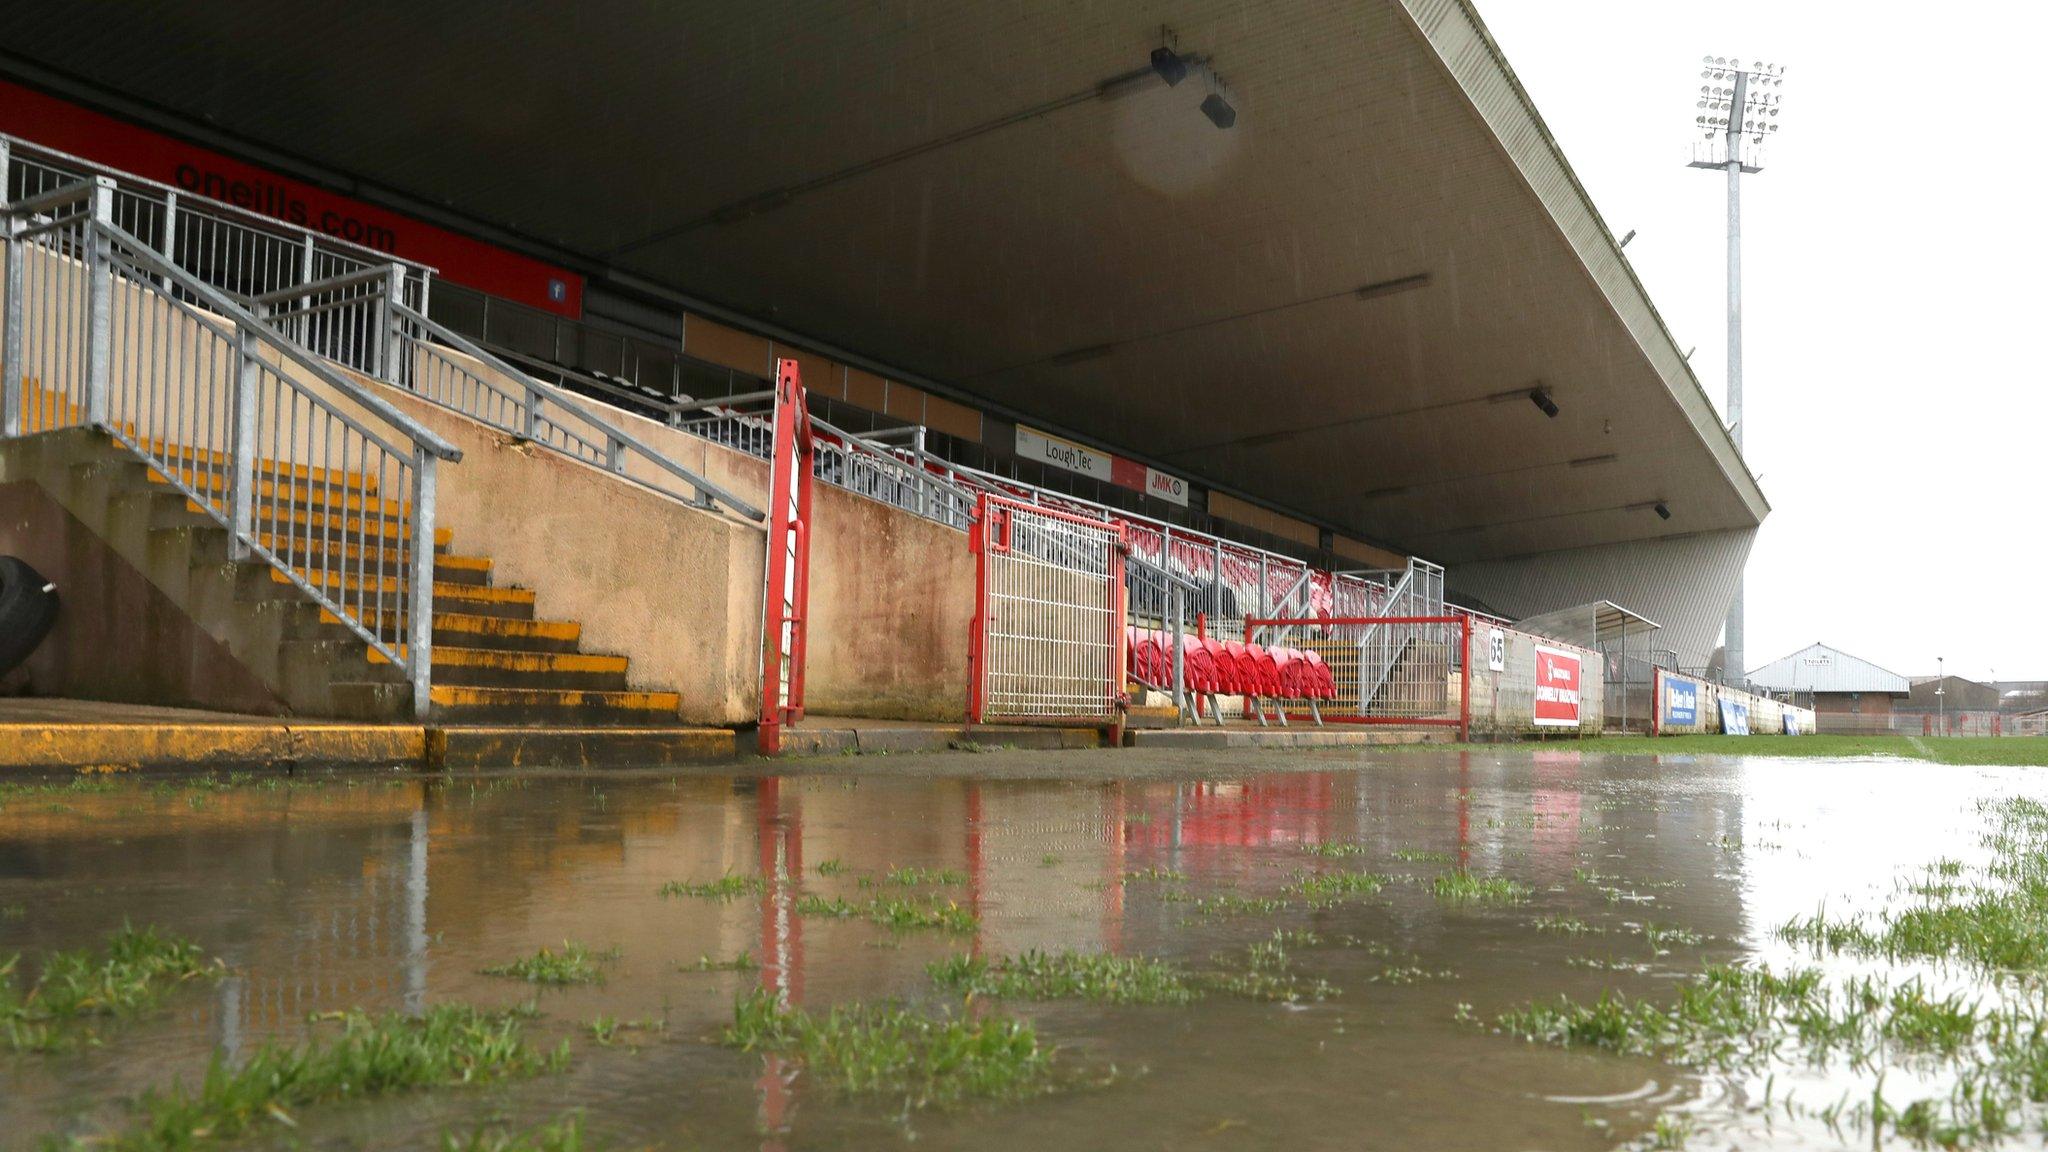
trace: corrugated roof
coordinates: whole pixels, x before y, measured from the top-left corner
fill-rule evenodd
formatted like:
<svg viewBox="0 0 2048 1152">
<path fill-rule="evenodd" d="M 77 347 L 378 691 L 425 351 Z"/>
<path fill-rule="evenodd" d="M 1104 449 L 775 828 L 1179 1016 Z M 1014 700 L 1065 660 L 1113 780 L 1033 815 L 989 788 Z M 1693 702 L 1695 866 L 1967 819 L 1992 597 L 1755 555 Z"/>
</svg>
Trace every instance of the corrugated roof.
<svg viewBox="0 0 2048 1152">
<path fill-rule="evenodd" d="M 1812 645 L 1749 672 L 1749 679 L 1757 685 L 1776 690 L 1822 692 L 1872 692 L 1902 695 L 1909 693 L 1911 686 L 1908 679 L 1860 658 L 1817 642 Z"/>
</svg>

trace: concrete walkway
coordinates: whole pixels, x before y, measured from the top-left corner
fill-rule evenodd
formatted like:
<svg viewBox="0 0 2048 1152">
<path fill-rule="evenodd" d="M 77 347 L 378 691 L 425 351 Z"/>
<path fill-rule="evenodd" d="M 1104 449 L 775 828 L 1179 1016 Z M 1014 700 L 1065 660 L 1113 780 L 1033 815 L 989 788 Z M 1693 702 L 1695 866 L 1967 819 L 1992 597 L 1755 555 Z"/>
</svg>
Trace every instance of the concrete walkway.
<svg viewBox="0 0 2048 1152">
<path fill-rule="evenodd" d="M 0 772 L 293 767 L 391 767 L 430 770 L 508 767 L 547 768 L 657 767 L 732 760 L 738 751 L 733 731 L 719 728 L 514 727 L 389 725 L 225 713 L 105 702 L 35 698 L 0 698 Z"/>
<path fill-rule="evenodd" d="M 21 772 L 383 767 L 421 770 L 654 768 L 735 761 L 755 754 L 754 735 L 722 728 L 528 727 L 379 724 L 225 713 L 130 704 L 43 698 L 0 698 L 0 773 Z M 813 716 L 783 734 L 784 758 L 1010 749 L 1041 751 L 1105 747 L 1105 731 L 1088 727 L 939 723 Z M 1424 742 L 1440 737 L 1433 733 L 1366 730 L 1347 726 L 1272 728 L 1235 726 L 1132 729 L 1124 736 L 1129 747 L 1160 750 L 1338 748 Z"/>
<path fill-rule="evenodd" d="M 801 723 L 785 731 L 782 738 L 784 756 L 863 755 L 937 752 L 964 747 L 984 749 L 1002 747 L 1030 750 L 1051 750 L 1102 747 L 1103 731 L 1097 728 L 921 722 L 860 718 L 807 716 Z M 750 752 L 752 735 L 744 737 Z"/>
</svg>

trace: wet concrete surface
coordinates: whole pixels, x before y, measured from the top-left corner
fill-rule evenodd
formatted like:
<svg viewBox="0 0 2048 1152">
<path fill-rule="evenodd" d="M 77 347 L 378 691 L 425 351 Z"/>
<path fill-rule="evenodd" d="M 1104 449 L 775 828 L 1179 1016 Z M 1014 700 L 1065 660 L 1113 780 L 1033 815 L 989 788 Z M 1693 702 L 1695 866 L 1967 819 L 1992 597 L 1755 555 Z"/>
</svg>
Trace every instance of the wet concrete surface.
<svg viewBox="0 0 2048 1152">
<path fill-rule="evenodd" d="M 9 1146 L 119 1126 L 127 1098 L 270 1039 L 305 1037 L 309 1013 L 409 1009 L 450 1000 L 499 1007 L 538 997 L 540 1037 L 572 1040 L 570 1069 L 529 1082 L 317 1109 L 255 1140 L 319 1147 L 415 1148 L 494 1116 L 532 1123 L 581 1107 L 589 1141 L 605 1147 L 1097 1149 L 1610 1148 L 1637 1137 L 1661 1110 L 1690 1110 L 1725 1146 L 1835 1146 L 1818 1126 L 1760 1117 L 1747 1085 L 1712 1080 L 1650 1060 L 1530 1045 L 1472 1023 L 1531 1001 L 1617 989 L 1654 999 L 1709 961 L 1792 958 L 1773 930 L 1795 915 L 1876 907 L 1931 859 L 1977 857 L 1978 798 L 2048 792 L 2033 770 L 1944 768 L 1920 763 L 1598 755 L 1525 747 L 1354 752 L 1007 752 L 811 762 L 794 774 L 420 777 L 410 774 L 116 782 L 100 790 L 21 790 L 0 798 L 0 957 L 93 945 L 127 921 L 189 936 L 231 969 L 225 981 L 180 989 L 160 1012 L 111 1030 L 103 1046 L 52 1055 L 0 1054 L 0 1132 Z M 885 1102 L 840 1097 L 791 1066 L 717 1044 L 738 995 L 765 986 L 808 1008 L 889 998 L 934 1011 L 962 1009 L 925 974 L 926 963 L 966 950 L 993 957 L 1039 948 L 1154 956 L 1202 968 L 1279 930 L 1312 931 L 1320 942 L 1291 946 L 1296 971 L 1340 990 L 1326 1001 L 1290 1005 L 1210 997 L 1185 1007 L 1006 1002 L 1099 1084 L 1024 1103 L 907 1114 Z M 801 894 L 855 897 L 906 865 L 958 873 L 919 889 L 974 911 L 974 933 L 894 932 L 861 920 L 817 920 L 794 911 Z M 541 991 L 479 971 L 567 940 L 618 952 L 600 985 Z M 1458 906 L 1438 901 L 1429 881 L 1458 867 L 1530 886 L 1526 903 Z M 1319 906 L 1281 891 L 1307 874 L 1360 869 L 1393 877 L 1380 893 Z M 666 881 L 708 881 L 730 873 L 762 877 L 761 891 L 729 901 L 658 896 Z M 1197 897 L 1285 897 L 1277 910 L 1203 913 Z M 598 1046 L 584 1027 L 599 1016 L 661 1023 Z M 1703 942 L 1656 952 L 1640 932 L 1646 921 L 1690 930 Z M 739 973 L 690 970 L 744 952 L 760 967 Z M 1537 928 L 1570 916 L 1604 931 L 1578 937 Z M 1819 1094 L 1837 1086 L 1828 1073 L 1786 1071 Z M 1359 844 L 1344 858 L 1312 853 L 1310 846 Z"/>
</svg>

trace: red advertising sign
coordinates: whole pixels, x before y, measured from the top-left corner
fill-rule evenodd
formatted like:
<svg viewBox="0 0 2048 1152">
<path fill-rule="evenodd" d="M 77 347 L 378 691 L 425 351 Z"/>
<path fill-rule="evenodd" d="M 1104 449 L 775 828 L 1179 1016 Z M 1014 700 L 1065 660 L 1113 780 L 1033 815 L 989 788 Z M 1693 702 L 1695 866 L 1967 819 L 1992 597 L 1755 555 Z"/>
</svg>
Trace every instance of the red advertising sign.
<svg viewBox="0 0 2048 1152">
<path fill-rule="evenodd" d="M 1537 645 L 1535 652 L 1534 724 L 1544 727 L 1579 727 L 1581 714 L 1581 656 L 1576 653 Z"/>
<path fill-rule="evenodd" d="M 94 162 L 435 268 L 438 276 L 490 294 L 566 316 L 580 317 L 584 280 L 576 274 L 400 214 L 307 184 L 5 81 L 0 81 L 0 131 Z"/>
</svg>

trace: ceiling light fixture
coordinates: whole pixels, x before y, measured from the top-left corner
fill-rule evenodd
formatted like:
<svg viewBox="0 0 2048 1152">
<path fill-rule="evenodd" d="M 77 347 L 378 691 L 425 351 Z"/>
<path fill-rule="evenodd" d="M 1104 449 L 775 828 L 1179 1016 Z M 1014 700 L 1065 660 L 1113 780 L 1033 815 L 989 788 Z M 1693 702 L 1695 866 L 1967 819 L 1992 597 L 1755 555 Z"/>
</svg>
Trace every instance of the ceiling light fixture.
<svg viewBox="0 0 2048 1152">
<path fill-rule="evenodd" d="M 1230 129 L 1234 124 L 1237 116 L 1236 109 L 1218 92 L 1212 92 L 1201 102 L 1200 111 L 1219 129 Z"/>
<path fill-rule="evenodd" d="M 1189 71 L 1187 63 L 1170 47 L 1163 45 L 1152 50 L 1150 60 L 1152 69 L 1169 87 L 1178 85 L 1185 79 Z"/>
<path fill-rule="evenodd" d="M 1529 399 L 1536 406 L 1549 418 L 1556 418 L 1560 410 L 1546 387 L 1538 386 L 1527 393 Z"/>
</svg>

